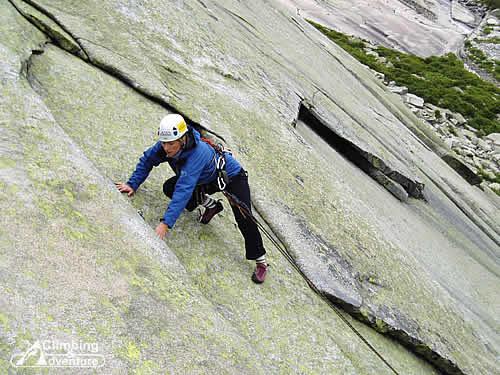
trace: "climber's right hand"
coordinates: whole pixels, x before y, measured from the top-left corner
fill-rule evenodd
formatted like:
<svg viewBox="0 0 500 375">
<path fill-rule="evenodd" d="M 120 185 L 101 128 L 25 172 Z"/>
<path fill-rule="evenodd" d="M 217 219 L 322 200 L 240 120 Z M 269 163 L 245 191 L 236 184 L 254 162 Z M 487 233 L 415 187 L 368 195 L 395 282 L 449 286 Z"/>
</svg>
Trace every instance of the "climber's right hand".
<svg viewBox="0 0 500 375">
<path fill-rule="evenodd" d="M 121 193 L 128 193 L 126 194 L 130 197 L 135 193 L 134 189 L 125 183 L 119 182 L 115 182 L 115 185 Z"/>
</svg>

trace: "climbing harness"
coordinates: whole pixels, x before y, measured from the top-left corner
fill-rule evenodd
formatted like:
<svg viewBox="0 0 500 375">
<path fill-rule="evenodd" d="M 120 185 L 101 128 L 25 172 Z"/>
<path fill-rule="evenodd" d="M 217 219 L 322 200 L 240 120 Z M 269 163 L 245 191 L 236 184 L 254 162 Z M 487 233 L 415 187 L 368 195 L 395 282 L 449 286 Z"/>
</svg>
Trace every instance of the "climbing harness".
<svg viewBox="0 0 500 375">
<path fill-rule="evenodd" d="M 225 190 L 228 183 L 228 177 L 225 168 L 225 161 L 224 152 L 228 152 L 222 144 L 216 144 L 211 140 L 203 137 L 202 140 L 209 144 L 215 149 L 216 153 L 219 157 L 216 162 L 216 168 L 218 176 L 217 181 L 218 186 L 231 204 L 239 209 L 243 216 L 249 219 L 256 224 L 259 229 L 280 252 L 291 265 L 304 279 L 310 288 L 322 298 L 334 311 L 338 316 L 360 339 L 373 353 L 379 357 L 382 361 L 395 375 L 400 375 L 394 368 L 370 343 L 348 320 L 342 313 L 339 308 L 318 289 L 307 277 L 297 265 L 294 259 L 285 246 L 270 233 L 267 229 L 252 213 L 248 206 L 233 194 Z"/>
</svg>

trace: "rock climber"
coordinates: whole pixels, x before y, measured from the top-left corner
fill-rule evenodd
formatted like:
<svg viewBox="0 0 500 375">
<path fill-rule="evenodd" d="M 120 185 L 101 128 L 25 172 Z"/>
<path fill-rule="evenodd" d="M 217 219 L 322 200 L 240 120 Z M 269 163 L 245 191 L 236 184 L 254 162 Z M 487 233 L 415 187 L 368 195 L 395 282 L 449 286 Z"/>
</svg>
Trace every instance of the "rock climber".
<svg viewBox="0 0 500 375">
<path fill-rule="evenodd" d="M 239 229 L 244 238 L 247 260 L 256 260 L 256 266 L 251 278 L 256 283 L 264 282 L 268 267 L 265 256 L 266 253 L 258 227 L 249 215 L 244 215 L 237 204 L 242 202 L 251 211 L 250 189 L 248 182 L 248 174 L 230 152 L 214 148 L 210 143 L 203 140 L 197 130 L 187 125 L 183 117 L 178 114 L 168 114 L 161 120 L 158 132 L 158 141 L 144 153 L 127 183 L 117 182 L 116 186 L 120 192 L 132 196 L 146 179 L 152 169 L 162 163 L 167 162 L 175 173 L 173 177 L 167 179 L 163 185 L 163 193 L 171 199 L 164 214 L 155 230 L 160 239 L 164 239 L 168 231 L 172 229 L 181 213 L 185 208 L 190 212 L 200 205 L 204 207 L 204 212 L 200 214 L 199 221 L 203 224 L 208 224 L 212 218 L 223 210 L 223 204 L 219 201 L 209 196 L 222 189 L 236 199 L 228 199 Z"/>
</svg>

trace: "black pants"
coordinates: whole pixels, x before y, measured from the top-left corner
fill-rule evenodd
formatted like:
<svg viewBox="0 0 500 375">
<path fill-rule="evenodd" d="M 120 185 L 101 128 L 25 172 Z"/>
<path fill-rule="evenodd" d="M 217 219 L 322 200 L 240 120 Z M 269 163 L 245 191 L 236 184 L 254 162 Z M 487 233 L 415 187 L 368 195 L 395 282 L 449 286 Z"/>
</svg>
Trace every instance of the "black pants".
<svg viewBox="0 0 500 375">
<path fill-rule="evenodd" d="M 238 207 L 231 205 L 232 210 L 239 229 L 244 238 L 246 253 L 246 259 L 254 260 L 260 257 L 266 253 L 263 244 L 261 236 L 257 226 L 250 218 L 246 218 L 240 211 Z M 239 174 L 230 178 L 230 181 L 225 190 L 235 196 L 251 210 L 250 188 L 249 188 L 247 172 L 242 169 Z M 193 211 L 198 205 L 202 203 L 204 199 L 203 194 L 211 195 L 220 190 L 215 180 L 213 183 L 197 186 L 193 194 L 186 207 L 187 211 Z M 172 198 L 178 178 L 176 175 L 165 181 L 163 188 L 163 192 L 167 197 Z"/>
</svg>

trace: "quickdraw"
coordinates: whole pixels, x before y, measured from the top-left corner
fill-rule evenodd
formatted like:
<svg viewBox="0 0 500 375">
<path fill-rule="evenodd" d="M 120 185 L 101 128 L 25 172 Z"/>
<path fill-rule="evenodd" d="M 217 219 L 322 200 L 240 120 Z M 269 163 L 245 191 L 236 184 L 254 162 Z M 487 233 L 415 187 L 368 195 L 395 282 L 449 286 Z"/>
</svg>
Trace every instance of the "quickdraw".
<svg viewBox="0 0 500 375">
<path fill-rule="evenodd" d="M 211 139 L 201 137 L 201 140 L 210 145 L 214 149 L 216 153 L 214 157 L 217 174 L 217 183 L 218 187 L 221 191 L 225 190 L 229 182 L 229 178 L 225 169 L 226 163 L 225 157 L 224 153 L 226 152 L 231 153 L 231 150 L 225 148 L 222 144 L 218 143 L 214 143 Z"/>
<path fill-rule="evenodd" d="M 226 163 L 224 155 L 221 153 L 219 158 L 217 159 L 216 164 L 216 168 L 218 176 L 217 177 L 217 183 L 220 190 L 223 191 L 226 189 L 228 182 L 228 176 L 226 171 L 225 168 Z"/>
</svg>

